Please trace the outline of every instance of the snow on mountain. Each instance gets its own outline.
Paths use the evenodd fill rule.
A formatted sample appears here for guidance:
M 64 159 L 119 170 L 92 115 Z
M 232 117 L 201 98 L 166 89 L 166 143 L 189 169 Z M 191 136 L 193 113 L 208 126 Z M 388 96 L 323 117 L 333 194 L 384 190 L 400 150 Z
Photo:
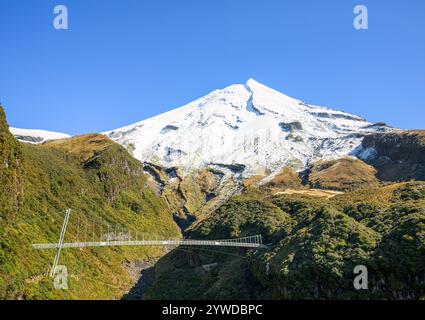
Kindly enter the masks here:
M 22 129 L 10 127 L 11 132 L 19 141 L 36 144 L 40 144 L 44 142 L 49 140 L 53 140 L 72 137 L 67 134 L 41 130 Z
M 109 137 L 129 149 L 137 159 L 168 167 L 179 167 L 187 172 L 201 167 L 212 166 L 229 169 L 235 172 L 243 172 L 244 177 L 268 171 L 277 171 L 285 165 L 291 165 L 300 170 L 313 161 L 318 159 L 335 158 L 351 154 L 361 143 L 362 139 L 366 134 L 393 130 L 383 124 L 373 124 L 358 116 L 320 106 L 310 105 L 285 95 L 251 79 L 245 84 L 237 84 L 211 93 L 182 107 L 137 123 L 104 133 Z

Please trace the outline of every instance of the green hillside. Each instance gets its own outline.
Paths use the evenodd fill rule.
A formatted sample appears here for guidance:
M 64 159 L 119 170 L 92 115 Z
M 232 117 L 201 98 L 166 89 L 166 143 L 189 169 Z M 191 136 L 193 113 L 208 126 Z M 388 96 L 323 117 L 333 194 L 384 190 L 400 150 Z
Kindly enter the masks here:
M 327 200 L 308 196 L 288 195 L 273 196 L 262 192 L 253 192 L 234 197 L 200 225 L 191 236 L 195 238 L 223 238 L 262 234 L 270 245 L 270 250 L 256 250 L 205 248 L 180 250 L 162 258 L 155 269 L 156 279 L 144 297 L 156 299 L 183 299 L 187 298 L 202 299 L 364 299 L 416 299 L 425 297 L 425 283 L 422 278 L 425 273 L 425 182 L 410 182 L 343 194 Z M 355 265 L 366 265 L 369 271 L 369 290 L 359 292 L 353 288 L 354 269 Z M 215 266 L 205 271 L 205 265 Z M 177 277 L 185 281 L 173 281 Z
M 103 299 L 120 298 L 131 287 L 132 281 L 128 270 L 132 262 L 146 260 L 163 255 L 161 248 L 128 248 L 69 249 L 63 251 L 60 263 L 67 266 L 69 274 L 69 290 L 55 290 L 51 279 L 46 275 L 53 260 L 54 251 L 38 251 L 31 248 L 31 243 L 57 242 L 65 210 L 71 208 L 72 212 L 67 234 L 66 241 L 81 240 L 82 235 L 77 224 L 87 220 L 126 228 L 134 232 L 143 232 L 168 238 L 180 238 L 180 232 L 173 220 L 171 211 L 162 199 L 147 187 L 147 179 L 140 163 L 129 155 L 125 149 L 101 135 L 88 135 L 41 145 L 19 144 L 9 132 L 3 111 L 0 107 L 1 172 L 0 177 L 0 299 Z M 88 230 L 88 237 L 98 236 L 99 231 Z
M 4 217 L 9 216 L 18 206 L 22 196 L 22 186 L 21 182 L 22 178 L 22 153 L 19 144 L 11 134 L 10 134 L 4 111 L 0 104 L 0 180 L 1 184 L 0 191 L 0 211 Z

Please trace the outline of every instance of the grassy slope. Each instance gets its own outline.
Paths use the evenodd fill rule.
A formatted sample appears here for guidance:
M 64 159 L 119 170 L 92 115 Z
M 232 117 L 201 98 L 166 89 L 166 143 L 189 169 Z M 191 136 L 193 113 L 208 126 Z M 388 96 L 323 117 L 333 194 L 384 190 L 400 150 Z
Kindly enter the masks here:
M 309 174 L 308 181 L 311 188 L 346 191 L 351 191 L 363 188 L 375 187 L 379 185 L 379 181 L 376 177 L 376 170 L 362 161 L 354 158 L 344 158 L 335 160 L 319 161 L 313 164 Z
M 87 219 L 101 223 L 108 223 L 140 232 L 145 232 L 169 238 L 179 237 L 179 231 L 172 219 L 172 214 L 168 206 L 145 185 L 146 180 L 141 164 L 128 155 L 123 148 L 100 136 L 89 135 L 70 140 L 38 146 L 23 144 L 18 147 L 22 156 L 21 169 L 24 173 L 21 186 L 24 191 L 24 197 L 21 205 L 8 216 L 1 212 L 0 221 L 0 298 L 47 299 L 45 298 L 98 299 L 120 298 L 125 291 L 129 289 L 132 280 L 124 266 L 131 261 L 142 260 L 162 255 L 162 250 L 153 248 L 125 248 L 69 249 L 62 252 L 61 263 L 67 266 L 69 274 L 69 290 L 63 291 L 54 290 L 51 279 L 45 275 L 53 260 L 54 251 L 36 251 L 31 248 L 31 243 L 56 242 L 63 219 L 66 207 L 73 209 L 65 241 L 77 240 L 77 223 Z M 93 235 L 89 229 L 89 238 Z
M 290 188 L 297 189 L 302 187 L 302 182 L 297 172 L 295 172 L 292 168 L 288 167 L 285 167 L 284 169 L 269 182 L 264 186 L 262 187 L 275 188 Z

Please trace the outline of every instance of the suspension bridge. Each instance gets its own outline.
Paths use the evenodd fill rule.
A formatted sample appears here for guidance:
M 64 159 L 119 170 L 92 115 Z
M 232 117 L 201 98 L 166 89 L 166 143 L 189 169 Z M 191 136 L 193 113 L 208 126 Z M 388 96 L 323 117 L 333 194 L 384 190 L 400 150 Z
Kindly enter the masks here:
M 116 241 L 86 242 L 64 243 L 61 245 L 58 243 L 33 244 L 34 249 L 42 249 L 75 248 L 96 247 L 121 246 L 217 246 L 232 247 L 255 248 L 262 247 L 262 243 L 261 236 L 256 235 L 254 236 L 234 239 L 216 240 L 193 240 L 189 239 L 171 240 L 138 240 Z
M 255 235 L 241 238 L 214 240 L 174 239 L 161 239 L 157 236 L 152 237 L 143 233 L 132 232 L 123 228 L 113 228 L 109 225 L 105 226 L 102 224 L 91 223 L 86 220 L 81 224 L 79 218 L 76 223 L 74 241 L 68 242 L 64 242 L 66 232 L 70 219 L 71 209 L 67 209 L 65 216 L 57 243 L 37 243 L 32 245 L 34 249 L 41 250 L 55 249 L 57 250 L 52 268 L 50 274 L 54 275 L 57 267 L 62 249 L 77 248 L 127 246 L 206 246 L 225 247 L 254 248 L 267 248 L 263 244 L 262 235 Z M 82 236 L 83 241 L 79 240 Z

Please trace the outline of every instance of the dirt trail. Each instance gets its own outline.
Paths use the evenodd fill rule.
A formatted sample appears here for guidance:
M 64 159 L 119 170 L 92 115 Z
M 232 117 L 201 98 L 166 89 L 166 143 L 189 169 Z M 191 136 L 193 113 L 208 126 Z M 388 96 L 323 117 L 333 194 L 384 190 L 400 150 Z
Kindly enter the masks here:
M 328 199 L 344 193 L 344 192 L 330 190 L 312 189 L 298 189 L 300 190 L 294 189 L 285 189 L 287 190 L 277 192 L 273 194 L 279 195 L 280 194 L 294 194 L 307 195 L 317 197 L 324 197 L 328 198 Z

